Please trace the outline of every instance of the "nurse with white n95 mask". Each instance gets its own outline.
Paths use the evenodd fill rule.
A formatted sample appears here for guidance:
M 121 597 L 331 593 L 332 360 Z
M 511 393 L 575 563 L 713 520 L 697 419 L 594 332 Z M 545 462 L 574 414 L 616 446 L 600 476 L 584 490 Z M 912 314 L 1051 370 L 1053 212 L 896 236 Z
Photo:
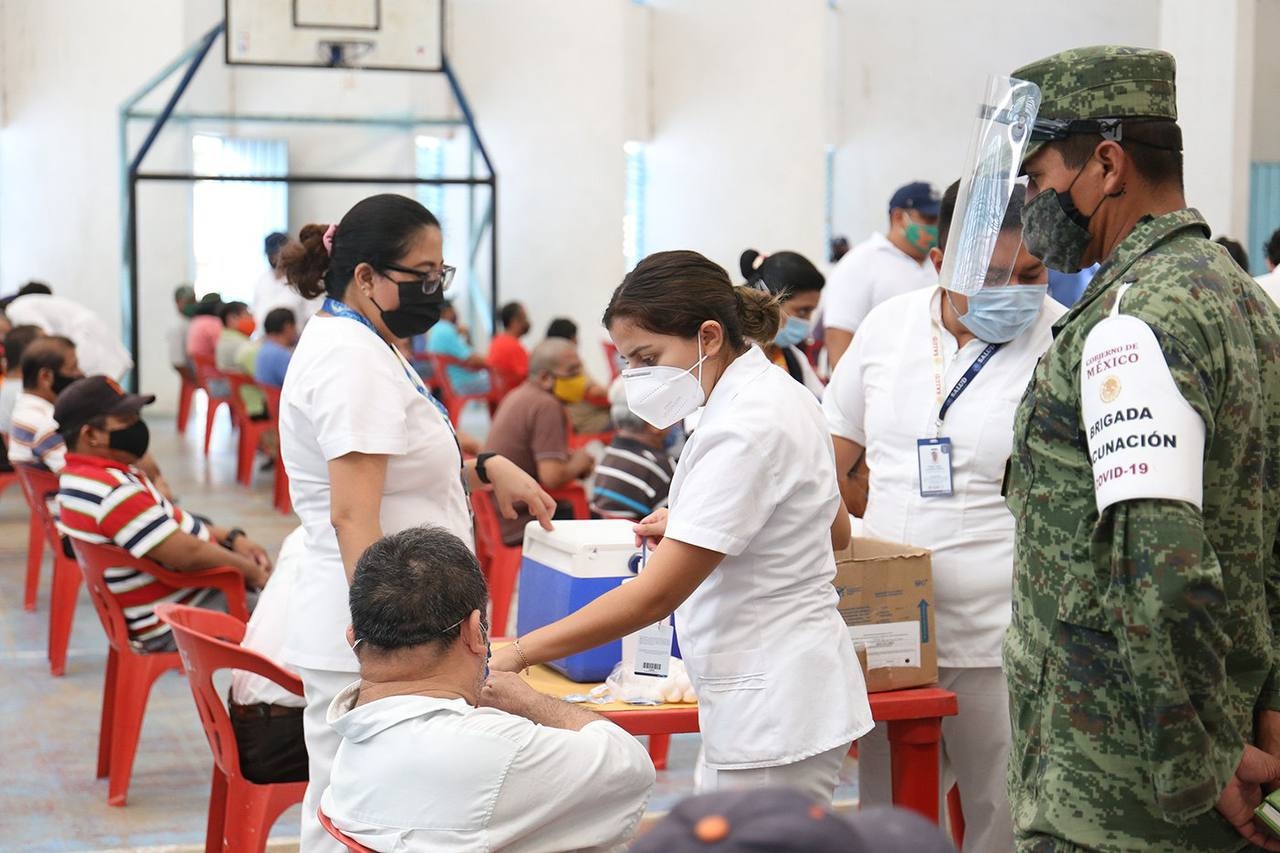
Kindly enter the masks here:
M 524 636 L 493 655 L 492 668 L 512 671 L 596 647 L 660 622 L 675 610 L 682 654 L 697 694 L 704 753 L 701 780 L 703 790 L 772 786 L 793 787 L 822 802 L 831 801 L 841 764 L 852 742 L 873 727 L 864 681 L 836 602 L 834 547 L 845 547 L 851 535 L 837 485 L 833 449 L 817 399 L 748 341 L 775 339 L 780 320 L 777 298 L 754 287 L 734 287 L 723 269 L 695 252 L 679 251 L 654 254 L 639 263 L 613 294 L 603 321 L 629 368 L 623 374 L 629 408 L 657 428 L 665 428 L 705 405 L 699 426 L 685 447 L 672 480 L 669 505 L 636 525 L 637 536 L 657 545 L 637 578 L 567 617 Z

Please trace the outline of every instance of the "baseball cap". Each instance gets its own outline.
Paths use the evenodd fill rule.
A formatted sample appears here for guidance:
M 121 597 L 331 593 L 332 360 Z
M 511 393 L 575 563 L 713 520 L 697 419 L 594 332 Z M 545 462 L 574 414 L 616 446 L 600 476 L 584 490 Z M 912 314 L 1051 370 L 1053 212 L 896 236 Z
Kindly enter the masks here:
M 895 809 L 873 809 L 860 813 L 852 819 L 841 818 L 795 789 L 768 788 L 715 793 L 692 797 L 677 805 L 663 820 L 634 843 L 632 853 L 731 853 L 768 850 L 783 853 L 937 853 L 954 853 L 954 849 L 934 824 L 915 814 Z
M 1033 135 L 1024 155 L 1024 161 L 1038 151 L 1045 141 L 1070 133 L 1099 133 L 1118 122 L 1098 122 L 1109 119 L 1154 119 L 1176 121 L 1176 64 L 1173 56 L 1166 51 L 1117 45 L 1104 45 L 1065 50 L 1013 70 L 1012 77 L 1037 84 L 1041 91 L 1041 102 Z
M 96 375 L 77 380 L 62 391 L 55 402 L 54 417 L 61 433 L 66 434 L 78 431 L 83 426 L 96 418 L 108 415 L 135 415 L 145 406 L 155 402 L 155 395 L 127 394 L 114 379 L 101 375 Z
M 905 185 L 897 189 L 893 194 L 889 203 L 889 210 L 900 209 L 915 210 L 926 216 L 937 216 L 940 208 L 941 196 L 930 183 L 917 181 Z

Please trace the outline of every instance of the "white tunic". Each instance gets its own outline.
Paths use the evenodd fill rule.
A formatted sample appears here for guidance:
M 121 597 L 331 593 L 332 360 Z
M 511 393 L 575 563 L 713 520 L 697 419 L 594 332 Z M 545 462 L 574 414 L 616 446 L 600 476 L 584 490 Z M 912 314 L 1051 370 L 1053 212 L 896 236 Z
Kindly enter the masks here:
M 676 622 L 683 657 L 695 685 L 707 765 L 715 769 L 743 769 L 790 764 L 846 744 L 870 730 L 873 725 L 862 676 L 847 629 L 838 613 L 830 528 L 842 506 L 836 482 L 833 451 L 820 408 L 812 393 L 767 359 L 756 346 L 728 366 L 710 396 L 697 428 L 683 451 L 672 482 L 667 537 L 727 555 L 722 562 L 677 611 Z
M 898 248 L 880 233 L 874 233 L 865 241 L 857 245 L 839 261 L 826 280 L 822 300 L 823 323 L 829 327 L 857 333 L 872 309 L 894 296 L 936 284 L 937 276 L 931 264 L 915 260 Z
M 943 360 L 943 395 L 947 394 L 988 344 L 975 340 L 958 349 L 955 338 L 940 324 L 941 289 L 936 287 L 897 296 L 875 309 L 834 372 L 823 403 L 831 433 L 865 446 L 871 484 L 863 531 L 867 537 L 931 548 L 939 664 L 945 667 L 1000 667 L 1001 641 L 1011 614 L 1014 520 L 1001 494 L 1005 465 L 1011 451 L 1014 414 L 1039 358 L 1052 342 L 1052 324 L 1065 310 L 1048 297 L 1035 324 L 1013 341 L 1001 347 L 950 408 L 940 433 L 952 440 L 952 497 L 920 497 L 917 439 L 934 437 L 937 409 L 932 341 L 937 334 Z
M 373 849 L 429 853 L 500 850 L 516 853 L 612 849 L 630 839 L 642 815 L 655 778 L 654 766 L 637 740 L 609 721 L 600 720 L 575 731 L 536 725 L 527 719 L 492 708 L 475 708 L 462 700 L 403 695 L 388 697 L 355 708 L 358 682 L 340 693 L 329 706 L 328 721 L 343 737 L 322 802 L 323 811 L 348 835 Z
M 380 509 L 380 524 L 384 535 L 427 523 L 442 526 L 470 545 L 474 543 L 468 502 L 461 480 L 461 456 L 451 427 L 443 413 L 421 393 L 405 372 L 402 362 L 376 333 L 353 319 L 318 315 L 307 325 L 293 356 L 282 392 L 280 419 L 281 450 L 289 479 L 293 507 L 306 529 L 306 559 L 292 596 L 284 659 L 293 666 L 354 673 L 359 668 L 344 636 L 349 620 L 348 585 L 331 516 L 328 462 L 352 452 L 389 455 Z

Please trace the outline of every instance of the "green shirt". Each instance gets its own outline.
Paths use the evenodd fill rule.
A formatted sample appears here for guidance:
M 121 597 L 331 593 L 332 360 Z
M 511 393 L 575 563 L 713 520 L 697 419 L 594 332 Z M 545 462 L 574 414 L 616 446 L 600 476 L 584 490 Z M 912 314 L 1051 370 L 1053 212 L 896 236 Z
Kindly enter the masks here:
M 1022 846 L 1052 838 L 1088 849 L 1210 851 L 1239 849 L 1244 841 L 1213 808 L 1252 736 L 1255 708 L 1280 706 L 1272 673 L 1277 661 L 1275 625 L 1280 624 L 1280 571 L 1274 550 L 1280 507 L 1280 319 L 1265 293 L 1214 244 L 1198 211 L 1187 209 L 1141 221 L 1114 251 L 1076 305 L 1055 325 L 1055 342 L 1040 363 L 1017 414 L 1007 500 L 1016 520 L 1013 618 L 1003 648 L 1015 735 L 1008 773 L 1015 825 Z M 1128 285 L 1120 311 L 1151 326 L 1179 390 L 1205 423 L 1203 510 L 1179 501 L 1142 499 L 1113 504 L 1099 517 L 1080 401 L 1080 361 L 1086 336 L 1111 310 L 1124 284 Z

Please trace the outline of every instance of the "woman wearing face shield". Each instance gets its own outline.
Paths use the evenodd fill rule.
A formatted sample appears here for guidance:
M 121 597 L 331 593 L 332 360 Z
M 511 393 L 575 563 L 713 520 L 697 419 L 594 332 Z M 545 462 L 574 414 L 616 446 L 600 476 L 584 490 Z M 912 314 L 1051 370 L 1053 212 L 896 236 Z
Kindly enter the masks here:
M 785 251 L 764 255 L 755 250 L 747 250 L 740 256 L 740 269 L 749 286 L 766 289 L 780 301 L 782 323 L 773 341 L 761 345 L 771 361 L 782 368 L 821 399 L 825 389 L 802 348 L 812 333 L 812 317 L 818 307 L 825 277 L 806 257 L 794 252 Z
M 749 341 L 775 339 L 781 321 L 776 298 L 754 287 L 734 287 L 723 269 L 692 251 L 653 254 L 638 264 L 613 294 L 603 321 L 629 368 L 622 373 L 629 409 L 657 429 L 667 428 L 705 404 L 699 426 L 683 450 L 671 482 L 669 505 L 636 525 L 636 536 L 655 546 L 639 576 L 564 619 L 530 633 L 494 655 L 492 668 L 512 671 L 598 646 L 652 625 L 676 611 L 682 655 L 697 692 L 704 753 L 700 785 L 706 790 L 778 785 L 796 788 L 821 801 L 830 802 L 848 746 L 873 726 L 864 681 L 837 606 L 833 549 L 849 542 L 849 522 L 838 493 L 832 448 L 817 400 Z
M 1052 341 L 1052 324 L 1065 310 L 1047 296 L 1047 270 L 1020 242 L 1023 187 L 1016 187 L 995 247 L 989 284 L 968 297 L 936 286 L 896 297 L 875 308 L 834 372 L 823 403 L 834 441 L 841 486 L 849 511 L 863 518 L 865 536 L 931 548 L 940 686 L 959 694 L 959 715 L 943 721 L 944 756 L 959 786 L 966 827 L 964 851 L 1011 850 L 1012 826 L 1004 776 L 1011 742 L 1007 688 L 1001 668 L 1001 641 L 1011 613 L 1014 520 L 1000 494 L 1006 463 L 1011 450 L 1014 414 L 1037 362 Z M 863 803 L 891 802 L 889 753 L 886 739 L 875 731 L 859 745 L 860 791 Z M 929 255 L 940 271 L 959 186 L 958 181 L 943 194 L 939 245 Z M 1003 272 L 1013 266 L 1007 285 Z
M 325 721 L 331 699 L 358 677 L 358 664 L 344 637 L 349 623 L 348 586 L 360 554 L 383 535 L 428 523 L 443 527 L 469 544 L 473 542 L 467 489 L 491 484 L 502 512 L 514 518 L 513 502 L 525 503 L 546 527 L 556 503 L 527 475 L 505 458 L 486 454 L 465 463 L 450 421 L 398 348 L 400 341 L 424 333 L 439 319 L 445 293 L 455 270 L 442 262 L 442 232 L 436 218 L 418 202 L 389 193 L 361 200 L 336 225 L 308 225 L 282 250 L 281 271 L 304 298 L 325 297 L 322 310 L 307 324 L 296 348 L 282 389 L 279 419 L 281 448 L 294 508 L 305 527 L 307 556 L 291 597 L 284 657 L 299 673 L 305 688 L 304 730 L 309 757 L 309 784 L 303 806 L 301 850 L 340 850 L 319 824 L 316 813 L 340 739 Z

